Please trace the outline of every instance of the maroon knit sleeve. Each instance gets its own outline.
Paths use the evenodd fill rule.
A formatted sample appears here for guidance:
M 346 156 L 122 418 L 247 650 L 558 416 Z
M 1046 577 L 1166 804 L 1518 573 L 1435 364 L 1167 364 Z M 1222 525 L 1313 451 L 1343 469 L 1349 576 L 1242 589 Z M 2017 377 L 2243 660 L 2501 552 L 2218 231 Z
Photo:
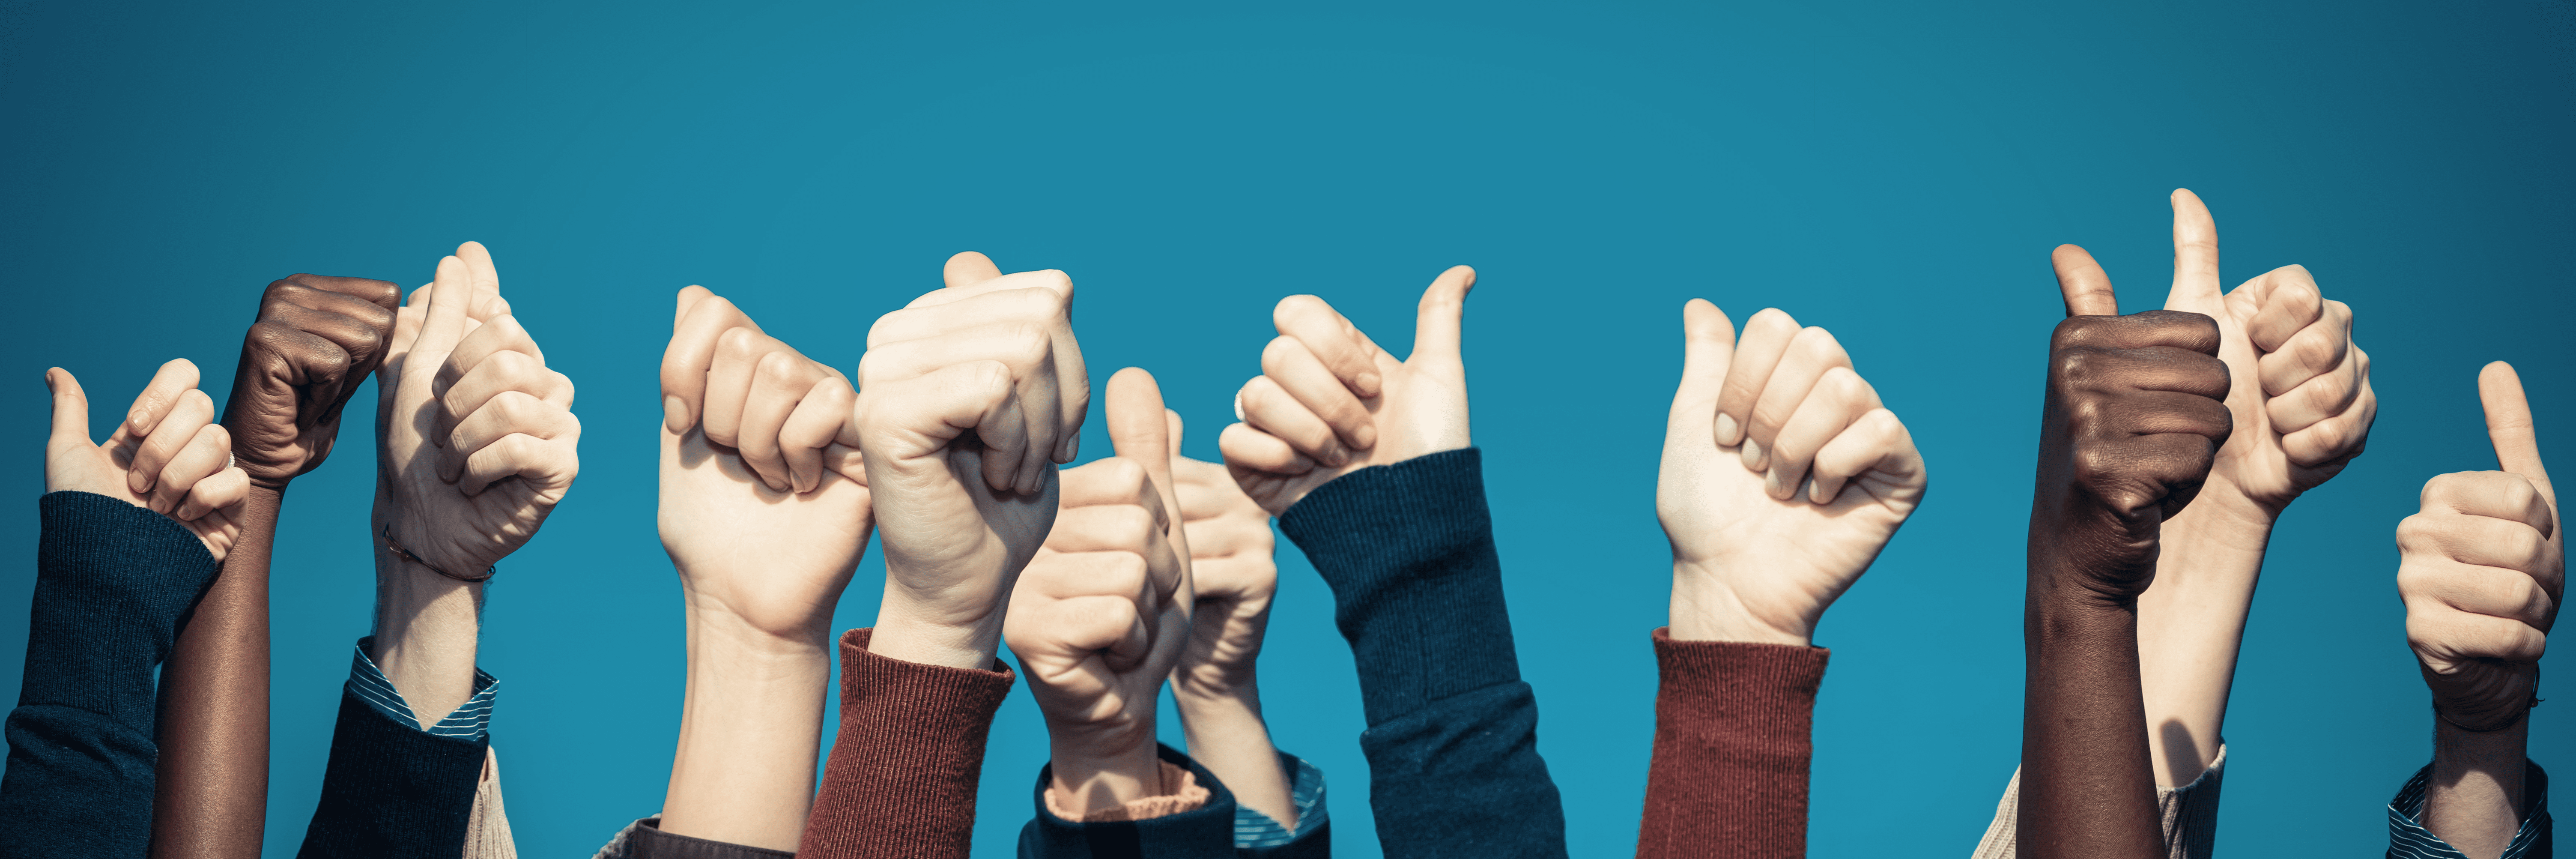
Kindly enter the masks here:
M 845 857 L 910 857 L 964 859 L 969 854 L 980 771 L 990 724 L 1015 678 L 997 659 L 993 672 L 919 664 L 884 657 L 867 651 L 872 629 L 849 631 L 841 641 L 843 667 L 840 728 L 796 855 L 810 859 Z
M 1812 710 L 1830 651 L 1822 648 L 1733 642 L 1672 640 L 1664 628 L 1651 634 L 1660 672 L 1656 730 L 1637 855 L 1642 859 L 1682 859 L 1686 857 L 1802 857 L 1805 852 Z

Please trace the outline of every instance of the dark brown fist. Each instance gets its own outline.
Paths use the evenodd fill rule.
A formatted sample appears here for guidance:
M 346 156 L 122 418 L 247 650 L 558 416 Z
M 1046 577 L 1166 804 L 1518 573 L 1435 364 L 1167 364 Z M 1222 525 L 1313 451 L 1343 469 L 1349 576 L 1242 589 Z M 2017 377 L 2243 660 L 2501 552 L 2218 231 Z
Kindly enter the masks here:
M 2070 311 L 2052 338 L 2029 547 L 2033 587 L 2127 605 L 2153 580 L 2161 523 L 2187 506 L 2207 478 L 2216 451 L 2232 431 L 2231 416 L 2223 401 L 2231 383 L 2226 365 L 2217 358 L 2221 332 L 2214 318 L 2198 313 L 2158 310 L 2117 317 L 2107 281 L 2068 276 L 2067 248 L 2061 249 L 2060 272 Z M 2079 248 L 2072 251 L 2093 275 L 2100 271 Z
M 296 274 L 267 286 L 257 320 L 246 334 L 240 363 L 222 423 L 232 435 L 234 455 L 255 486 L 276 489 L 319 466 L 330 453 L 345 403 L 383 360 L 402 294 L 396 284 L 380 280 Z

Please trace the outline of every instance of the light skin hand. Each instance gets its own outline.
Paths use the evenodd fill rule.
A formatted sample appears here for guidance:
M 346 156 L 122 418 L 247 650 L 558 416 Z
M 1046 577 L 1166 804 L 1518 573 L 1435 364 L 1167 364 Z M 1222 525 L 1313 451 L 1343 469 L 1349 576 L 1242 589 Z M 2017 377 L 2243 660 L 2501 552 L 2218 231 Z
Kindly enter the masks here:
M 1240 389 L 1235 401 L 1243 422 L 1227 427 L 1218 440 L 1227 465 L 1247 494 L 1276 516 L 1315 488 L 1353 470 L 1470 446 L 1466 382 L 1460 349 L 1463 303 L 1476 278 L 1473 269 L 1458 265 L 1438 276 L 1419 302 L 1414 350 L 1399 362 L 1318 297 L 1303 295 L 1283 299 L 1273 313 L 1278 335 L 1263 352 L 1263 372 Z
M 862 359 L 855 423 L 889 577 L 869 649 L 879 655 L 910 662 L 983 670 L 992 668 L 1013 583 L 1044 541 L 1058 514 L 1056 461 L 1030 451 L 1072 450 L 1067 437 L 1077 432 L 1089 399 L 1078 356 L 1063 357 L 1073 346 L 1069 324 L 1070 287 L 1059 275 L 974 296 L 892 312 L 872 326 L 868 354 Z M 949 296 L 998 280 L 981 254 L 962 254 L 948 265 Z M 1033 454 L 1040 464 L 1026 474 L 1021 471 Z M 1056 435 L 1043 438 L 1033 428 L 1051 427 Z
M 2510 365 L 2495 361 L 2480 373 L 2479 390 L 2500 471 L 2450 473 L 2432 478 L 2423 489 L 2421 511 L 2403 521 L 2396 531 L 2402 560 L 2396 582 L 2407 611 L 2407 635 L 2435 704 L 2435 758 L 2422 821 L 2427 829 L 2471 857 L 2497 857 L 2508 846 L 2528 811 L 2524 780 L 2531 707 L 2546 645 L 2564 590 L 2564 538 L 2554 494 L 2539 451 L 2532 417 L 2518 376 Z
M 832 610 L 864 552 L 872 521 L 864 470 L 848 420 L 856 397 L 845 377 L 770 337 L 730 302 L 696 285 L 679 292 L 673 335 L 662 365 L 665 401 L 679 400 L 702 422 L 661 430 L 659 533 L 680 577 L 688 634 L 689 666 L 679 741 L 660 826 L 674 834 L 780 850 L 796 848 L 813 798 L 813 776 L 829 684 Z
M 579 422 L 569 410 L 574 391 L 568 378 L 546 368 L 541 351 L 499 297 L 498 275 L 481 244 L 468 242 L 438 264 L 436 280 L 398 313 L 389 354 L 379 371 L 378 476 L 372 542 L 378 543 L 378 621 L 372 657 L 424 723 L 435 723 L 470 697 L 482 585 L 452 580 L 380 546 L 383 531 L 429 564 L 457 575 L 478 576 L 528 541 L 569 489 L 578 471 Z
M 1752 317 L 1740 342 L 1723 311 L 1696 298 L 1683 308 L 1687 349 L 1682 381 L 1672 405 L 1657 492 L 1657 513 L 1671 543 L 1675 565 L 1669 636 L 1677 640 L 1718 640 L 1807 646 L 1824 610 L 1856 581 L 1923 498 L 1929 477 L 1909 432 L 1859 375 L 1832 336 L 1820 328 L 1801 328 L 1787 314 L 1771 308 Z
M 223 560 L 239 534 L 241 509 L 251 484 L 243 468 L 230 464 L 231 439 L 224 427 L 214 423 L 211 400 L 198 388 L 199 369 L 184 358 L 164 363 L 104 445 L 91 442 L 87 399 L 79 382 L 66 369 L 48 368 L 45 379 L 52 394 L 52 427 L 45 454 L 46 492 L 75 491 L 107 496 L 166 515 L 198 537 L 215 561 Z M 149 488 L 135 491 L 138 482 Z
M 1162 794 L 1154 726 L 1158 693 L 1189 642 L 1193 593 L 1189 551 L 1174 486 L 1166 410 L 1151 375 L 1130 367 L 1113 376 L 1106 390 L 1105 419 L 1117 456 L 1063 472 L 1063 510 L 1012 596 L 1005 633 L 1050 728 L 1053 784 L 1058 801 L 1087 813 Z
M 1276 589 L 1275 538 L 1269 514 L 1243 492 L 1223 465 L 1173 456 L 1173 471 L 1189 551 L 1195 601 L 1190 638 L 1172 675 L 1175 705 L 1183 721 L 1191 756 L 1229 787 L 1239 805 L 1258 811 L 1293 831 L 1298 824 L 1291 786 L 1263 719 L 1257 685 L 1256 664 Z M 1171 414 L 1171 448 L 1180 449 L 1180 418 Z
M 2153 756 L 2160 784 L 2187 785 L 2215 760 L 2236 659 L 2272 524 L 2291 501 L 2334 476 L 2363 451 L 2376 409 L 2367 356 L 2353 341 L 2351 308 L 2325 297 L 2307 270 L 2295 265 L 2274 269 L 2222 294 L 2215 222 L 2196 194 L 2179 189 L 2173 195 L 2174 275 L 2165 308 L 2209 315 L 2221 331 L 2220 358 L 2229 368 L 2231 384 L 2226 400 L 2235 429 L 2217 454 L 2208 479 L 2189 508 L 2165 523 L 2155 585 L 2138 599 L 2141 670 Z M 2090 256 L 2070 245 L 2060 251 L 2061 277 L 2110 282 Z

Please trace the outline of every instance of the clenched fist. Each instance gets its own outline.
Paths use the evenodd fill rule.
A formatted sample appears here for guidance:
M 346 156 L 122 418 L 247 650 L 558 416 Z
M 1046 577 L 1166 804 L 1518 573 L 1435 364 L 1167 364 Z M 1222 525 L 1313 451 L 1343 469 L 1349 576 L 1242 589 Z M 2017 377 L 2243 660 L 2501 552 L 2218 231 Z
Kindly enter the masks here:
M 2531 414 L 2514 368 L 2499 361 L 2486 367 L 2478 380 L 2489 432 L 2501 470 L 2444 474 L 2431 479 L 2422 490 L 2422 511 L 2405 519 L 2395 532 L 2402 559 L 2396 582 L 2407 609 L 2406 631 L 2440 718 L 2470 732 L 2494 731 L 2514 724 L 2533 705 L 2539 665 L 2564 592 L 2564 537 L 2553 490 L 2538 450 Z
M 2160 309 L 2121 317 L 2107 277 L 2080 248 L 2061 246 L 2054 257 L 2069 316 L 2052 335 L 2029 546 L 2033 590 L 2045 588 L 2062 597 L 2088 593 L 2111 604 L 2129 604 L 2153 582 L 2160 524 L 2188 505 L 2207 479 L 2216 449 L 2230 437 L 2232 422 L 2223 400 L 2230 388 L 2228 368 L 2217 357 L 2222 338 L 2215 320 L 2203 314 Z
M 257 322 L 246 333 L 238 369 L 222 423 L 231 431 L 238 462 L 256 485 L 274 490 L 319 466 L 332 450 L 343 409 L 359 385 L 384 361 L 402 295 L 395 283 L 371 279 L 297 274 L 271 283 L 263 295 Z

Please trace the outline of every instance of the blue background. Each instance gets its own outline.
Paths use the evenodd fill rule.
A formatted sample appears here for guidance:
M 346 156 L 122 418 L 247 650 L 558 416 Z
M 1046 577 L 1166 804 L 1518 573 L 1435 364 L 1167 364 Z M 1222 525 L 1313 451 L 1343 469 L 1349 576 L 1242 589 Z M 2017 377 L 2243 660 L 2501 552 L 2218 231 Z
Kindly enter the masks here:
M 2481 362 L 2512 359 L 2531 385 L 2546 451 L 2569 456 L 2567 293 L 2571 11 L 2564 5 L 2142 4 L 2129 8 L 1840 4 L 1293 4 L 1072 9 L 1052 5 L 594 4 L 12 5 L 0 46 L 10 326 L 6 481 L 38 493 L 47 365 L 75 370 L 98 399 L 102 434 L 160 360 L 192 357 L 220 396 L 261 286 L 296 270 L 426 283 L 435 260 L 465 238 L 492 246 L 518 314 L 580 388 L 585 470 L 570 497 L 492 591 L 482 660 L 505 683 L 494 727 L 520 850 L 530 856 L 583 856 L 663 798 L 682 687 L 680 603 L 653 529 L 656 369 L 677 287 L 710 285 L 816 358 L 852 367 L 871 319 L 931 287 L 950 252 L 982 249 L 1008 269 L 1063 268 L 1080 283 L 1079 332 L 1097 378 L 1130 363 L 1153 369 L 1193 428 L 1187 452 L 1210 459 L 1233 389 L 1255 372 L 1273 301 L 1320 293 L 1400 355 L 1419 289 L 1447 264 L 1476 264 L 1466 355 L 1525 671 L 1541 695 L 1543 750 L 1562 787 L 1577 856 L 1632 852 L 1649 746 L 1654 673 L 1645 634 L 1665 617 L 1667 559 L 1650 498 L 1685 298 L 1705 295 L 1740 319 L 1769 304 L 1834 330 L 1919 439 L 1936 477 L 1930 501 L 1820 630 L 1836 657 L 1817 710 L 1812 842 L 1816 856 L 1965 854 L 1986 824 L 2019 748 L 2021 539 L 2045 334 L 2060 313 L 2046 253 L 2072 240 L 2105 260 L 2132 311 L 2160 305 L 2169 275 L 2167 191 L 2191 186 L 2216 210 L 2228 283 L 2297 262 L 2354 309 L 2384 407 L 2366 457 L 2291 510 L 2275 537 L 2226 728 L 2233 751 L 2221 839 L 2231 853 L 2368 854 L 2385 845 L 2381 804 L 2429 754 L 2423 692 L 2403 641 L 2391 531 L 2433 473 L 2491 467 L 2472 382 Z M 275 737 L 268 854 L 290 856 L 313 807 L 348 648 L 369 622 L 367 409 L 352 409 L 341 454 L 291 492 L 275 573 Z M 1278 742 L 1329 770 L 1341 853 L 1375 856 L 1355 682 L 1319 579 L 1287 544 L 1263 684 Z M 1006 856 L 1045 746 L 1033 705 L 1016 692 L 992 731 L 976 852 Z M 29 594 L 34 516 L 0 519 L 17 559 L 0 572 L 0 603 Z M 2569 704 L 2536 710 L 2535 758 L 2567 765 Z M 873 553 L 838 611 L 842 628 L 871 621 L 882 567 Z M 16 685 L 25 614 L 0 610 L 0 688 Z

